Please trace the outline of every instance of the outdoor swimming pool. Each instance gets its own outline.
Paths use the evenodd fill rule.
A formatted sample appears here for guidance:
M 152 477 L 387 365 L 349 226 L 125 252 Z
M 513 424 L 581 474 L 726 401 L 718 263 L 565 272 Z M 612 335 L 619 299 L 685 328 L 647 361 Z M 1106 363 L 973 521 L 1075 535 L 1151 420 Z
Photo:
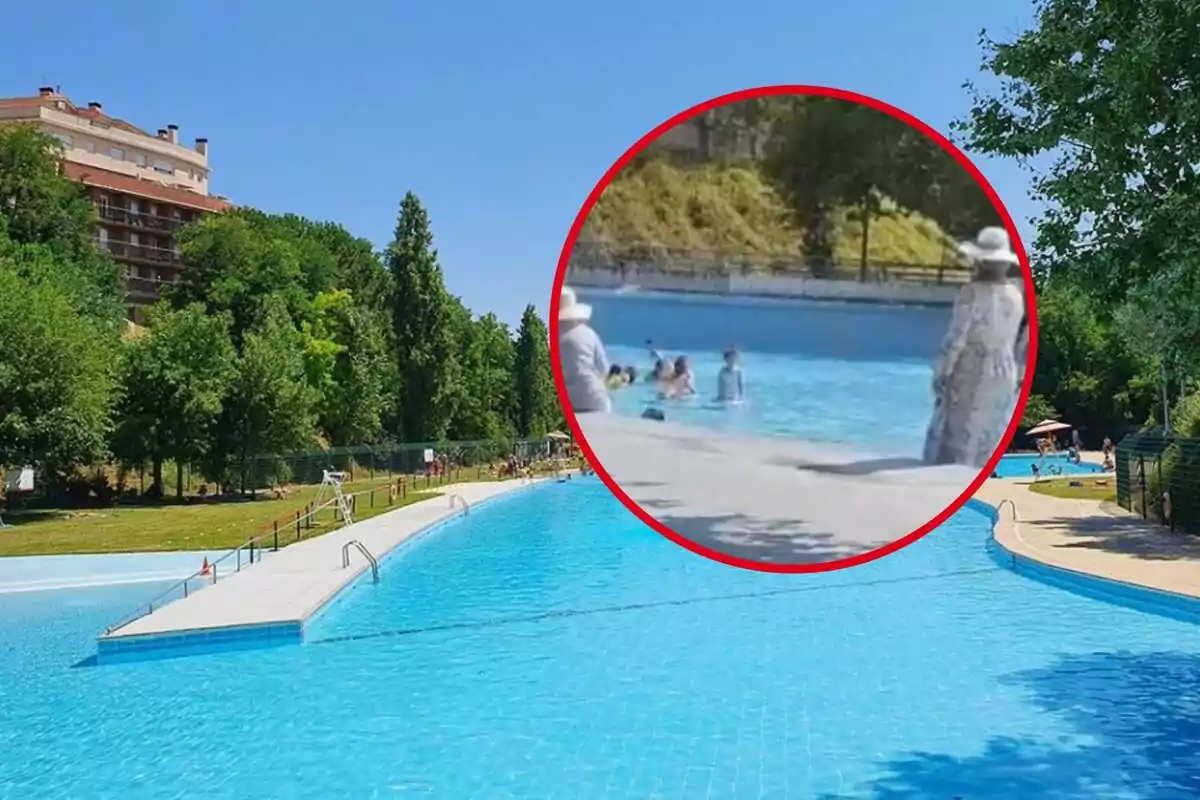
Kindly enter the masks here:
M 978 798 L 1195 798 L 1200 790 L 1200 636 L 1196 626 L 1091 600 L 1027 580 L 997 566 L 985 552 L 989 521 L 971 509 L 901 553 L 851 570 L 805 577 L 738 571 L 691 555 L 643 527 L 594 479 L 535 487 L 489 504 L 385 560 L 381 584 L 359 582 L 319 619 L 302 646 L 87 668 L 70 667 L 93 652 L 96 632 L 156 587 L 118 587 L 0 596 L 0 754 L 0 796 L 11 798 L 204 796 L 208 798 L 449 797 Z
M 919 457 L 932 408 L 932 365 L 949 321 L 949 309 L 652 294 L 589 293 L 583 297 L 595 306 L 594 325 L 603 337 L 611 363 L 634 366 L 644 379 L 652 367 L 645 343 L 649 338 L 669 356 L 688 355 L 696 379 L 698 395 L 692 401 L 660 404 L 670 421 L 737 434 L 784 437 L 844 445 L 877 455 Z M 744 407 L 726 409 L 714 403 L 717 375 L 723 363 L 723 350 L 731 345 L 742 348 L 748 401 Z M 657 399 L 652 386 L 637 382 L 628 389 L 612 393 L 615 412 L 636 416 Z
M 1035 454 L 1012 454 L 1003 456 L 996 468 L 997 478 L 1029 478 L 1033 476 L 1032 465 L 1039 465 L 1042 477 L 1055 476 L 1089 475 L 1102 472 L 1100 465 L 1086 462 L 1079 464 L 1075 464 L 1068 460 L 1067 455 L 1065 453 L 1045 456 L 1039 456 Z

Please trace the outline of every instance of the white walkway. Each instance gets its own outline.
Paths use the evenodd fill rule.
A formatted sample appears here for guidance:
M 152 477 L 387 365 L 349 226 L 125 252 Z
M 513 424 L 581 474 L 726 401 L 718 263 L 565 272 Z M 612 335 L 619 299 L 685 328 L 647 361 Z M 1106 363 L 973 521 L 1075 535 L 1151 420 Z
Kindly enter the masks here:
M 838 448 L 790 440 L 734 437 L 664 422 L 627 418 L 609 414 L 591 414 L 578 417 L 584 434 L 605 469 L 642 508 L 673 531 L 694 542 L 729 555 L 765 563 L 815 563 L 848 557 L 886 545 L 927 523 L 967 489 L 979 471 L 962 467 L 929 467 L 914 459 L 879 458 Z
M 207 585 L 183 599 L 179 599 L 100 638 L 101 649 L 135 638 L 192 634 L 219 629 L 291 625 L 297 628 L 370 565 L 354 547 L 350 549 L 350 567 L 342 569 L 342 551 L 344 543 L 358 539 L 378 560 L 420 530 L 463 511 L 457 503 L 451 508 L 450 499 L 455 493 L 473 505 L 529 485 L 526 481 L 511 480 L 502 482 L 470 483 L 439 487 L 444 495 L 425 500 L 265 555 L 263 560 L 247 567 L 244 554 L 242 571 L 226 575 L 222 570 L 233 569 L 228 559 L 219 566 L 217 583 Z

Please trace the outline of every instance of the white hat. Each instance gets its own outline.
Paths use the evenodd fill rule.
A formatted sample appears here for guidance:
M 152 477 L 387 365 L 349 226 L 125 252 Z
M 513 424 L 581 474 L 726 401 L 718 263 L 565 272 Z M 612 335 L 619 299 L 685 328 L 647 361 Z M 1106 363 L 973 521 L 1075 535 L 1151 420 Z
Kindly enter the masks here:
M 564 286 L 560 293 L 558 316 L 559 322 L 585 321 L 591 318 L 592 310 L 590 305 L 577 302 L 575 290 Z
M 1020 260 L 1016 253 L 1012 251 L 1008 233 L 1005 228 L 997 226 L 983 228 L 974 242 L 961 242 L 958 247 L 959 252 L 978 262 L 999 262 L 1011 264 L 1019 264 Z

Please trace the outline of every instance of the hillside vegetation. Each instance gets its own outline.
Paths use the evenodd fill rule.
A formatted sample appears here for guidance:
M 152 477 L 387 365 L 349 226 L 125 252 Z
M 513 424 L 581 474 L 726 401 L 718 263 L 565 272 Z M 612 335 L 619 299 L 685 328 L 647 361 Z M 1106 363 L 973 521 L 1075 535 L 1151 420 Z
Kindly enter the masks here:
M 691 252 L 699 262 L 714 256 L 743 257 L 752 262 L 802 262 L 803 258 L 802 234 L 786 201 L 756 166 L 713 163 L 697 166 L 677 165 L 662 159 L 625 170 L 604 192 L 589 217 L 583 238 L 610 260 L 673 252 L 679 257 Z M 950 239 L 932 219 L 900 210 L 895 203 L 884 201 L 880 212 L 872 216 L 868 239 L 868 262 L 875 264 L 910 265 L 936 265 L 953 256 Z M 839 209 L 828 216 L 835 264 L 857 265 L 861 256 L 862 227 L 853 209 Z

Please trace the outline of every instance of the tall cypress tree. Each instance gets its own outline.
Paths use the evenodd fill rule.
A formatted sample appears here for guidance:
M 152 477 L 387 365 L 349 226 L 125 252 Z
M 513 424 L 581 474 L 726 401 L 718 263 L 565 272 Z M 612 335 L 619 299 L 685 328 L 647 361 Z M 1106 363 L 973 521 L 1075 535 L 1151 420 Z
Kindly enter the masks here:
M 533 305 L 528 305 L 523 313 L 519 330 L 516 352 L 517 427 L 520 435 L 526 437 L 541 436 L 550 431 L 561 418 L 554 386 L 549 350 L 548 331 Z
M 409 191 L 401 201 L 394 239 L 387 251 L 386 264 L 392 279 L 390 303 L 400 385 L 393 432 L 403 441 L 437 441 L 444 438 L 455 410 L 452 406 L 456 395 L 452 384 L 458 372 L 451 319 L 451 298 L 446 290 L 435 250 L 427 212 L 415 194 Z

